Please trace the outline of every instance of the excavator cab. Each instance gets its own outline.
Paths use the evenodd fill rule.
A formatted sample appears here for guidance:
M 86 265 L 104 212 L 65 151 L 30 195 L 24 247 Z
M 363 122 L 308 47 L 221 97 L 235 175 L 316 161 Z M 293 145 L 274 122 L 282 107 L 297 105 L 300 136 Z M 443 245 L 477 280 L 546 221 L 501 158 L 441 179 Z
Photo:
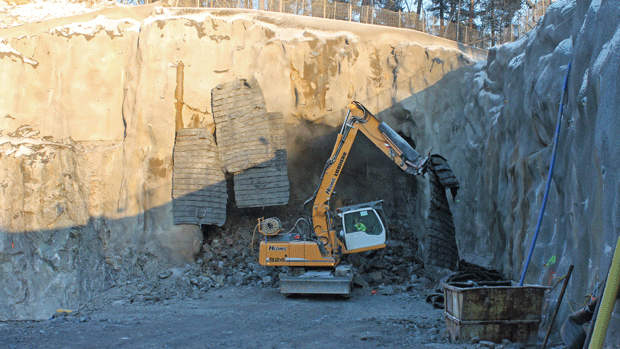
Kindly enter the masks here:
M 383 200 L 339 208 L 337 211 L 338 215 L 342 220 L 342 229 L 340 233 L 340 237 L 345 244 L 347 252 L 355 252 L 361 250 L 368 250 L 374 247 L 384 245 L 387 238 L 387 226 L 381 203 Z

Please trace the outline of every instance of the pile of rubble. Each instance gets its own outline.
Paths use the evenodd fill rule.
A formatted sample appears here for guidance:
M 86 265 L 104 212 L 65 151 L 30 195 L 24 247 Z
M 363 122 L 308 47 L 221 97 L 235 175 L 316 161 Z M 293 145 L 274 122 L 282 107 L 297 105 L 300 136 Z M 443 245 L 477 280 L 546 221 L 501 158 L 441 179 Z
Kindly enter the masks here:
M 208 285 L 209 287 L 220 286 L 227 284 L 238 286 L 246 285 L 259 286 L 276 286 L 278 270 L 259 265 L 257 258 L 257 251 L 251 247 L 252 241 L 252 237 L 249 231 L 239 230 L 232 236 L 219 236 L 204 244 L 198 259 L 197 263 L 201 268 L 202 274 L 199 278 L 199 283 Z
M 352 265 L 356 273 L 353 280 L 354 286 L 363 287 L 379 288 L 380 292 L 384 294 L 389 294 L 409 289 L 413 287 L 431 287 L 435 280 L 425 271 L 424 266 L 422 252 L 419 248 L 419 241 L 415 235 L 402 232 L 394 227 L 390 227 L 390 235 L 391 239 L 386 242 L 386 248 L 357 254 L 345 255 L 345 261 Z
M 212 238 L 207 237 L 197 261 L 202 274 L 194 277 L 195 282 L 198 287 L 215 287 L 225 285 L 278 286 L 279 274 L 283 268 L 266 267 L 259 265 L 257 258 L 257 241 L 251 242 L 256 238 L 249 229 L 232 229 L 227 231 L 217 228 Z M 431 280 L 424 271 L 421 253 L 418 249 L 418 241 L 415 236 L 403 234 L 392 227 L 391 231 L 392 239 L 387 241 L 386 248 L 380 250 L 343 256 L 344 262 L 352 265 L 355 272 L 354 285 L 358 287 L 370 287 L 384 289 L 388 294 L 404 290 L 417 284 L 430 284 Z
M 149 263 L 140 274 L 117 280 L 108 291 L 104 292 L 98 301 L 121 306 L 125 304 L 137 302 L 144 303 L 167 302 L 174 298 L 191 298 L 198 299 L 208 297 L 208 290 L 227 286 L 268 287 L 279 287 L 279 275 L 284 269 L 258 265 L 258 232 L 254 235 L 251 229 L 252 222 L 249 218 L 223 227 L 213 227 L 205 233 L 205 240 L 195 263 L 179 268 L 165 269 L 157 263 Z M 412 289 L 431 289 L 436 285 L 436 281 L 424 268 L 416 237 L 402 233 L 391 227 L 391 237 L 385 249 L 344 256 L 344 262 L 352 265 L 354 272 L 353 286 L 360 288 L 367 288 L 380 294 L 389 295 Z

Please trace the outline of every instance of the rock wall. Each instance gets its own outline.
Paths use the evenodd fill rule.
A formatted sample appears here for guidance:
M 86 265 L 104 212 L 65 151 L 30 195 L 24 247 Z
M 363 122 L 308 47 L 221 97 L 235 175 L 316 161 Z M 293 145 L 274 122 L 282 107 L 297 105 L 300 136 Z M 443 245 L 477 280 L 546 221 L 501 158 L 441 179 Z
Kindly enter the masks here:
M 285 117 L 291 200 L 282 212 L 292 215 L 313 191 L 348 102 L 355 98 L 412 141 L 419 153 L 435 152 L 447 157 L 462 186 L 456 201 L 452 203 L 460 252 L 466 260 L 496 267 L 518 280 L 535 230 L 545 188 L 567 62 L 572 61 L 550 196 L 526 282 L 547 285 L 575 264 L 568 293 L 574 309 L 605 276 L 620 230 L 619 201 L 618 110 L 619 11 L 616 4 L 594 1 L 556 1 L 534 31 L 517 41 L 491 50 L 487 61 L 474 64 L 476 52 L 464 52 L 442 40 L 409 31 L 256 12 L 179 10 L 149 7 L 116 10 L 0 31 L 2 40 L 0 122 L 2 150 L 0 264 L 2 299 L 1 318 L 46 318 L 55 308 L 72 307 L 131 274 L 153 270 L 153 263 L 180 264 L 191 261 L 201 245 L 202 234 L 198 226 L 172 226 L 171 190 L 172 158 L 175 130 L 188 127 L 214 128 L 209 93 L 216 85 L 240 78 L 255 78 L 263 91 L 267 112 L 281 112 Z M 402 231 L 418 235 L 424 246 L 428 188 L 426 181 L 405 176 L 361 137 L 346 165 L 334 199 L 336 205 L 385 198 L 391 222 Z M 265 211 L 226 210 L 239 215 L 263 215 Z M 558 320 L 569 311 L 566 302 Z M 617 310 L 612 325 L 619 322 Z
M 535 231 L 544 195 L 550 164 L 564 79 L 570 61 L 572 65 L 568 79 L 555 166 L 549 196 L 538 239 L 525 279 L 526 283 L 549 285 L 565 274 L 570 264 L 575 266 L 562 310 L 558 317 L 560 324 L 570 310 L 578 308 L 606 276 L 620 231 L 619 160 L 618 156 L 620 124 L 618 116 L 618 71 L 620 52 L 620 9 L 615 3 L 596 1 L 557 1 L 552 4 L 535 30 L 515 42 L 491 49 L 487 61 L 449 73 L 434 85 L 399 102 L 384 113 L 409 116 L 419 128 L 415 137 L 419 150 L 435 145 L 437 152 L 447 157 L 460 180 L 459 201 L 453 204 L 460 250 L 466 260 L 500 268 L 515 280 L 519 280 Z M 617 331 L 620 315 L 615 311 L 607 344 L 617 348 L 620 342 Z M 557 289 L 550 299 L 557 299 Z
M 267 112 L 281 112 L 285 120 L 291 189 L 290 208 L 295 207 L 312 194 L 349 102 L 355 98 L 374 111 L 384 110 L 397 101 L 432 86 L 449 72 L 468 66 L 480 53 L 445 40 L 406 30 L 251 11 L 171 9 L 151 5 L 112 9 L 0 30 L 0 116 L 1 203 L 0 216 L 0 319 L 46 319 L 57 308 L 74 309 L 97 293 L 138 273 L 155 271 L 157 263 L 168 266 L 191 262 L 201 246 L 203 236 L 199 225 L 173 225 L 172 200 L 173 148 L 177 129 L 202 127 L 214 131 L 210 91 L 217 85 L 238 79 L 255 79 L 263 91 Z M 338 188 L 340 203 L 386 198 L 394 223 L 417 234 L 424 231 L 423 221 L 417 221 L 416 180 L 405 176 L 361 139 L 358 154 L 351 156 Z M 409 120 L 391 118 L 389 123 L 409 137 L 415 134 L 418 127 Z

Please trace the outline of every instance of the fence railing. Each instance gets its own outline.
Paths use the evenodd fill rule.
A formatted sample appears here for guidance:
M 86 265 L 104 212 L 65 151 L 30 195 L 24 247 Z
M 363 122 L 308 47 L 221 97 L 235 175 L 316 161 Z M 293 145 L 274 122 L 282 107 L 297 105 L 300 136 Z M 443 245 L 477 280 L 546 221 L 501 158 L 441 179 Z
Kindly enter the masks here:
M 546 11 L 551 4 L 554 0 L 539 0 L 532 8 L 528 8 L 527 10 L 519 12 L 516 17 L 518 28 L 518 35 L 524 34 L 534 29 L 539 20 L 545 15 Z
M 519 16 L 519 24 L 510 26 L 501 33 L 493 35 L 480 31 L 467 25 L 439 19 L 425 14 L 419 16 L 412 12 L 396 12 L 356 3 L 352 0 L 348 3 L 336 1 L 320 0 L 168 0 L 170 5 L 176 7 L 232 8 L 261 10 L 313 17 L 356 22 L 417 30 L 435 36 L 483 49 L 487 49 L 493 46 L 512 41 L 516 39 L 533 28 L 535 24 L 544 14 L 547 8 L 553 0 L 541 0 L 537 2 L 534 8 Z M 142 3 L 149 0 L 119 0 L 128 3 Z

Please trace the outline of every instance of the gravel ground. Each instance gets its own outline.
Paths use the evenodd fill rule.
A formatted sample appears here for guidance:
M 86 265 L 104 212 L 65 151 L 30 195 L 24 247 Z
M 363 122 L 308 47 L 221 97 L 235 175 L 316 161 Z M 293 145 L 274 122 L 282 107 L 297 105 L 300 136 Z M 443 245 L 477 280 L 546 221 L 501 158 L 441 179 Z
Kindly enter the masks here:
M 412 290 L 390 295 L 373 294 L 371 288 L 355 289 L 350 299 L 333 296 L 307 296 L 285 297 L 275 287 L 225 286 L 187 296 L 178 296 L 154 302 L 133 301 L 125 297 L 114 300 L 116 296 L 124 294 L 113 290 L 114 295 L 104 294 L 95 302 L 81 310 L 55 316 L 46 321 L 12 321 L 0 323 L 0 347 L 5 348 L 320 348 L 464 348 L 524 348 L 523 344 L 451 343 L 447 333 L 442 310 L 434 308 L 425 301 L 425 290 Z

